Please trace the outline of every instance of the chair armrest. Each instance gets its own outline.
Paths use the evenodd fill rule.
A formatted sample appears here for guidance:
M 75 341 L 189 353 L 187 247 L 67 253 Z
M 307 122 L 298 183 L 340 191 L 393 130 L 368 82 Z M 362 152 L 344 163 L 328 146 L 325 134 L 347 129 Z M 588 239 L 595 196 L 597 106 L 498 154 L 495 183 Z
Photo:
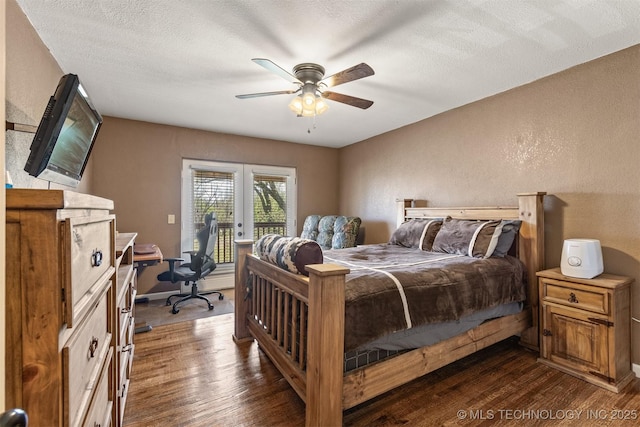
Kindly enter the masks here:
M 169 263 L 169 268 L 172 278 L 175 270 L 175 266 L 176 262 L 182 262 L 185 260 L 182 258 L 164 258 L 164 262 L 165 261 Z

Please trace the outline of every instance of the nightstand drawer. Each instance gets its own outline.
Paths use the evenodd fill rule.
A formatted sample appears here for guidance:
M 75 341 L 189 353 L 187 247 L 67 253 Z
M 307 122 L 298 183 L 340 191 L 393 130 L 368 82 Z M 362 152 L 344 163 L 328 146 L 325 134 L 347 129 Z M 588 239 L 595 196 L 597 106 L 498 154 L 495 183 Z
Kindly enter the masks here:
M 609 314 L 609 299 L 606 289 L 594 287 L 586 287 L 576 284 L 556 281 L 551 279 L 542 279 L 543 289 L 543 298 L 545 301 L 590 311 L 603 314 Z

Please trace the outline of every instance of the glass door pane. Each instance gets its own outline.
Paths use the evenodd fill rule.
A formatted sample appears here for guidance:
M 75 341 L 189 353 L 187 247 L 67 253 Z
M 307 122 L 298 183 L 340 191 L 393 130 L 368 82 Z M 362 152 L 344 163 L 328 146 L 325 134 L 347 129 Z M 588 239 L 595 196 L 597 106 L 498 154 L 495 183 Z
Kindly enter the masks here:
M 255 241 L 266 234 L 278 234 L 286 236 L 296 236 L 296 172 L 294 168 L 258 165 L 245 165 L 244 175 L 245 191 L 245 201 L 244 206 L 246 227 L 244 231 L 246 239 L 251 239 Z
M 182 252 L 197 250 L 198 243 L 196 237 L 197 231 L 203 226 L 205 214 L 212 212 L 216 214 L 218 222 L 218 233 L 214 255 L 218 272 L 232 269 L 234 261 L 234 241 L 237 233 L 242 233 L 243 211 L 243 196 L 242 191 L 243 169 L 242 165 L 184 159 L 183 165 L 182 216 L 181 247 Z
M 287 225 L 287 185 L 285 177 L 278 176 L 254 175 L 253 180 L 253 237 L 255 241 L 266 234 L 275 234 L 286 235 Z
M 296 202 L 295 169 L 282 167 L 249 165 L 184 159 L 182 181 L 182 219 L 181 248 L 183 252 L 199 249 L 195 233 L 204 225 L 204 216 L 211 211 L 217 215 L 219 230 L 214 255 L 217 266 L 216 273 L 229 272 L 234 266 L 234 239 L 249 239 L 256 240 L 266 234 L 273 233 L 292 236 L 296 235 Z
M 202 170 L 194 170 L 193 177 L 193 193 L 194 209 L 192 218 L 192 230 L 198 230 L 203 227 L 205 213 L 215 213 L 218 221 L 218 233 L 214 258 L 217 265 L 233 263 L 233 254 L 235 198 L 234 177 L 233 173 L 229 172 Z M 193 250 L 198 250 L 198 242 L 195 238 Z

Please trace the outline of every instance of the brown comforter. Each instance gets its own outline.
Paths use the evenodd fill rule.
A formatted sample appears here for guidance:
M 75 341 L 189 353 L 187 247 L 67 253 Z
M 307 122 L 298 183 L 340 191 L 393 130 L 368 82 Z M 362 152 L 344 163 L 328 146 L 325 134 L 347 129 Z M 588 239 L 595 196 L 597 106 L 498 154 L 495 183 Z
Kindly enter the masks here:
M 351 269 L 346 285 L 345 351 L 354 349 L 368 342 L 390 333 L 428 323 L 456 320 L 475 311 L 506 303 L 525 300 L 524 268 L 521 262 L 514 257 L 480 259 L 464 256 L 430 252 L 393 245 L 381 244 L 325 251 L 324 262 L 343 265 Z

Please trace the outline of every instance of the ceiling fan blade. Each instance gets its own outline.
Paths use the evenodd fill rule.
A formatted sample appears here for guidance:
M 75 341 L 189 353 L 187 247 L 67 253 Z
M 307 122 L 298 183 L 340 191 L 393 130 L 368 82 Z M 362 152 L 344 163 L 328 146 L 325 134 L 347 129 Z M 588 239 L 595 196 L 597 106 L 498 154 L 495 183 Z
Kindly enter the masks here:
M 366 109 L 373 105 L 373 101 L 355 97 L 333 92 L 326 91 L 322 93 L 322 97 L 325 98 L 352 106 L 357 107 L 362 109 Z
M 299 91 L 299 89 L 295 90 L 277 91 L 270 92 L 256 93 L 250 94 L 236 95 L 236 98 L 243 99 L 251 98 L 268 96 L 284 94 L 293 94 Z
M 274 73 L 278 75 L 288 81 L 293 83 L 297 83 L 302 84 L 300 80 L 292 74 L 277 65 L 268 59 L 259 58 L 255 58 L 251 60 L 263 67 L 269 71 Z
M 370 76 L 375 74 L 373 69 L 365 63 L 361 63 L 350 68 L 344 70 L 322 80 L 321 83 L 325 84 L 327 87 L 331 87 L 335 86 L 359 79 Z

